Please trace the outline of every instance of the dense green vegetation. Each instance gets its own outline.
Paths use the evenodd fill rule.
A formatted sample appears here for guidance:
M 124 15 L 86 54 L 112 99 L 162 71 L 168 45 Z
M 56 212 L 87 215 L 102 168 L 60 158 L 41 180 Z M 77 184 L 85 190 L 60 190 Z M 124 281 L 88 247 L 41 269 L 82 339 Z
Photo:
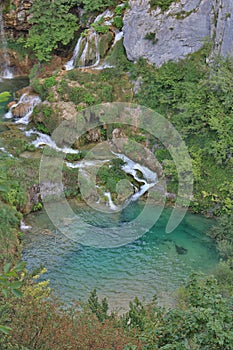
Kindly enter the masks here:
M 172 350 L 194 349 L 227 350 L 232 348 L 233 336 L 232 314 L 233 308 L 233 185 L 232 177 L 233 156 L 233 84 L 233 59 L 216 58 L 207 65 L 206 60 L 209 53 L 208 46 L 184 60 L 176 63 L 168 62 L 158 69 L 141 60 L 135 64 L 128 62 L 125 56 L 122 42 L 119 42 L 112 58 L 117 67 L 99 72 L 84 72 L 73 70 L 62 75 L 56 74 L 41 80 L 39 75 L 43 70 L 43 64 L 34 66 L 31 76 L 32 87 L 42 98 L 50 103 L 56 102 L 57 95 L 60 102 L 72 102 L 78 110 L 98 103 L 118 101 L 135 102 L 155 110 L 168 118 L 178 130 L 187 144 L 193 163 L 194 181 L 194 195 L 190 207 L 192 211 L 220 217 L 217 224 L 208 234 L 216 240 L 221 260 L 212 277 L 192 275 L 185 285 L 176 292 L 176 301 L 170 310 L 159 306 L 156 301 L 149 305 L 143 305 L 137 298 L 130 303 L 128 314 L 118 316 L 109 312 L 106 299 L 99 301 L 96 291 L 92 292 L 86 305 L 76 305 L 70 309 L 60 304 L 50 292 L 46 282 L 38 282 L 29 275 L 22 265 L 16 264 L 20 257 L 22 234 L 19 229 L 23 213 L 40 209 L 42 205 L 40 201 L 28 208 L 28 194 L 33 185 L 38 183 L 39 159 L 16 158 L 26 151 L 36 151 L 27 140 L 14 131 L 14 138 L 8 136 L 8 131 L 2 133 L 4 144 L 12 155 L 0 154 L 0 294 L 0 348 L 4 350 L 88 349 L 149 350 L 155 349 Z M 31 27 L 26 45 L 40 62 L 48 62 L 54 52 L 58 53 L 62 46 L 71 42 L 79 26 L 75 12 L 78 6 L 82 7 L 87 17 L 90 12 L 102 11 L 109 6 L 116 7 L 115 26 L 122 28 L 121 9 L 117 8 L 118 1 L 108 0 L 64 0 L 46 1 L 33 1 Z M 163 166 L 170 192 L 176 192 L 178 183 L 175 166 L 168 152 L 157 140 L 141 132 L 137 135 L 129 130 L 124 130 L 131 139 L 144 143 L 148 138 L 149 146 Z M 50 134 L 57 125 L 57 112 L 49 103 L 35 108 L 34 119 L 37 129 Z M 122 163 L 113 161 L 111 169 L 103 166 L 97 175 L 97 180 L 113 193 L 117 182 L 128 178 L 119 168 Z M 67 196 L 79 196 L 79 189 L 76 181 L 78 170 L 65 168 L 63 176 Z M 159 7 L 165 12 L 173 1 L 149 1 L 152 8 Z M 67 155 L 68 160 L 78 160 L 82 155 Z M 0 97 L 0 102 L 6 101 L 10 95 L 4 92 Z M 140 86 L 133 94 L 132 85 L 140 81 Z M 107 131 L 102 129 L 101 136 L 104 141 L 108 136 Z M 155 33 L 149 33 L 147 40 L 155 40 Z
M 74 37 L 75 32 L 77 32 L 79 28 L 77 18 L 74 14 L 78 7 L 83 7 L 85 13 L 100 11 L 102 11 L 109 6 L 116 6 L 119 1 L 113 0 L 56 0 L 52 1 L 48 0 L 43 1 L 41 0 L 35 0 L 30 11 L 32 15 L 30 20 L 31 26 L 28 37 L 25 44 L 25 47 L 31 49 L 34 54 L 40 62 L 48 62 L 51 58 L 52 53 L 56 50 L 62 49 L 62 46 L 69 44 Z M 116 24 L 119 28 L 122 26 L 121 17 L 116 18 Z
M 31 22 L 32 24 L 27 41 L 26 46 L 32 49 L 36 56 L 40 61 L 47 61 L 50 59 L 52 51 L 57 48 L 60 43 L 64 45 L 68 44 L 73 37 L 74 33 L 78 28 L 77 23 L 77 18 L 73 14 L 69 13 L 70 6 L 66 1 L 58 0 L 52 1 L 46 0 L 48 1 L 34 1 L 31 12 L 32 16 Z M 41 16 L 42 12 L 44 14 Z
M 0 302 L 0 324 L 10 325 L 12 333 L 9 328 L 1 329 L 7 333 L 0 338 L 1 349 L 5 350 L 12 349 L 45 349 L 78 349 L 86 350 L 90 349 L 149 350 L 154 349 L 179 350 L 188 349 L 230 350 L 233 341 L 232 308 L 232 297 L 223 297 L 222 292 L 215 279 L 211 277 L 192 275 L 187 283 L 179 292 L 179 302 L 174 308 L 167 310 L 157 305 L 156 297 L 151 305 L 144 306 L 137 298 L 130 304 L 129 311 L 121 317 L 108 312 L 108 305 L 106 299 L 99 301 L 95 289 L 91 294 L 86 304 L 79 305 L 78 309 L 73 307 L 65 311 L 56 309 L 60 306 L 56 300 L 45 301 L 45 297 L 50 294 L 46 282 L 32 283 L 29 279 L 24 277 L 24 284 L 21 288 L 22 297 L 12 295 L 7 297 L 3 296 Z M 11 282 L 11 286 L 19 287 L 21 283 Z M 7 278 L 6 274 L 2 274 L 0 278 Z
M 232 108 L 232 87 L 231 80 L 233 76 L 231 59 L 216 59 L 215 63 L 207 66 L 205 62 L 208 50 L 204 49 L 185 60 L 177 63 L 169 62 L 157 70 L 142 60 L 132 69 L 132 76 L 135 80 L 139 75 L 143 82 L 140 91 L 135 95 L 134 100 L 139 103 L 155 110 L 168 118 L 175 126 L 182 136 L 188 146 L 190 154 L 193 160 L 193 169 L 195 181 L 194 197 L 191 206 L 194 211 L 212 212 L 217 215 L 223 212 L 229 213 L 233 205 L 232 176 L 233 127 Z M 164 164 L 166 173 L 171 179 L 169 186 L 172 192 L 176 187 L 176 171 L 173 163 L 168 154 L 160 148 L 155 153 Z

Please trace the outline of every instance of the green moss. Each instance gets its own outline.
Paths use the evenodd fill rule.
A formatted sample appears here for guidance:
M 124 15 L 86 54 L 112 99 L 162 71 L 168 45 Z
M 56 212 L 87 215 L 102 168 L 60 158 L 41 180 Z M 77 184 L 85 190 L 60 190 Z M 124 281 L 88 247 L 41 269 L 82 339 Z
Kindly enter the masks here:
M 117 42 L 116 43 L 106 58 L 106 62 L 110 65 L 112 65 L 118 67 L 122 70 L 123 70 L 127 71 L 130 67 L 132 64 L 132 63 L 128 61 L 123 44 L 123 39 L 122 39 Z
M 108 51 L 113 38 L 111 33 L 109 30 L 107 34 L 101 35 L 98 46 L 101 59 L 102 58 L 104 58 L 107 52 Z
M 194 12 L 192 11 L 180 11 L 178 14 L 177 12 L 175 16 L 176 18 L 177 19 L 183 19 L 187 17 L 192 13 Z

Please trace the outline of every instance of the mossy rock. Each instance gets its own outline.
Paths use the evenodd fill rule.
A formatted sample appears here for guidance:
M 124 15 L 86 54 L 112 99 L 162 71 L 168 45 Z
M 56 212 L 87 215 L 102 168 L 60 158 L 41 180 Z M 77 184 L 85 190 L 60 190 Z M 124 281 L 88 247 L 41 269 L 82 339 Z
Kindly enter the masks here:
M 123 44 L 123 39 L 120 40 L 116 42 L 116 43 L 110 51 L 106 58 L 106 63 L 112 66 L 121 66 L 129 64 L 129 60 L 128 62 L 125 52 L 125 50 Z
M 102 58 L 104 58 L 109 49 L 110 49 L 112 41 L 113 41 L 113 33 L 109 31 L 107 31 L 109 32 L 100 36 L 99 44 L 98 44 L 100 56 Z

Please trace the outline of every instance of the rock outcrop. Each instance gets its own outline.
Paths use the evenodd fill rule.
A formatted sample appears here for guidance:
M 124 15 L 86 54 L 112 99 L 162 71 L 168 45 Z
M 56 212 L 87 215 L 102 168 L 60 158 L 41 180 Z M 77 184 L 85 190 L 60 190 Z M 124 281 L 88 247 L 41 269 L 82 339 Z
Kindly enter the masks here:
M 233 0 L 175 0 L 164 13 L 159 7 L 150 7 L 151 0 L 131 0 L 129 3 L 129 10 L 125 13 L 123 30 L 124 34 L 124 44 L 128 58 L 133 61 L 137 60 L 141 57 L 146 59 L 151 63 L 160 66 L 165 62 L 170 60 L 177 61 L 200 49 L 207 40 L 212 42 L 213 52 L 223 55 L 233 55 Z
M 5 28 L 9 36 L 16 38 L 18 38 L 22 33 L 26 31 L 30 28 L 29 19 L 31 15 L 29 11 L 32 5 L 33 1 L 31 0 L 13 0 L 5 4 L 5 6 L 4 7 L 4 2 L 3 0 L 3 4 L 5 11 L 4 18 L 5 24 Z

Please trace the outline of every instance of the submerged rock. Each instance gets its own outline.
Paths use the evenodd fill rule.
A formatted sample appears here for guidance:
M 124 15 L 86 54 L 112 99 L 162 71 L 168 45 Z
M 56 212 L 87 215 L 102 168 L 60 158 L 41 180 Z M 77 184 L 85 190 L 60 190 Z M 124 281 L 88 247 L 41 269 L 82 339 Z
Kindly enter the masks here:
M 185 248 L 181 246 L 179 246 L 176 244 L 175 243 L 176 252 L 180 255 L 182 255 L 187 254 L 188 250 Z

